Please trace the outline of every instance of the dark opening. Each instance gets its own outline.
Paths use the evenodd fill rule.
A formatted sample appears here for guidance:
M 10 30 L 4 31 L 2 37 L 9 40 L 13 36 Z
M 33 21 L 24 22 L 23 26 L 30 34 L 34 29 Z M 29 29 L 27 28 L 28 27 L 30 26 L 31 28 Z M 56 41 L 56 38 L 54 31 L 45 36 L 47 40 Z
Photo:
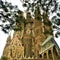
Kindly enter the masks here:
M 46 53 L 44 53 L 44 56 L 46 56 Z
M 58 56 L 58 54 L 55 47 L 53 47 L 53 51 L 54 55 Z
M 42 55 L 40 53 L 39 57 L 42 58 Z
M 50 49 L 48 52 L 48 54 L 50 59 L 52 60 L 52 54 Z
M 47 58 L 47 54 L 45 52 L 44 54 L 44 58 Z
M 48 53 L 51 54 L 51 50 L 49 50 Z

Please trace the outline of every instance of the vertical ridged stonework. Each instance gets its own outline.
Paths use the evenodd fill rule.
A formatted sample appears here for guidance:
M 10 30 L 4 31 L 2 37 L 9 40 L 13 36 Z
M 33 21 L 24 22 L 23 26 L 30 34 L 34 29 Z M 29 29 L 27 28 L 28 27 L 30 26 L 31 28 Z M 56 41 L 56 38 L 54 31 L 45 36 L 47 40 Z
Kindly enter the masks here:
M 24 47 L 22 45 L 20 38 L 20 32 L 18 31 L 19 32 L 14 32 L 13 40 L 12 38 L 10 41 L 11 42 L 7 42 L 6 46 L 4 50 L 3 55 L 8 57 L 9 60 L 14 60 L 15 59 L 19 60 L 20 58 L 24 57 Z M 9 45 L 7 44 L 9 43 Z
M 42 17 L 40 16 L 39 18 L 38 13 L 37 11 L 35 14 L 36 18 L 32 19 L 34 18 L 32 18 L 30 13 L 27 13 L 27 15 L 24 23 L 22 23 L 22 30 L 21 31 L 19 30 L 14 32 L 14 35 L 12 39 L 11 38 L 10 36 L 7 40 L 8 41 L 4 50 L 3 55 L 3 56 L 7 56 L 10 60 L 15 60 L 13 59 L 20 60 L 20 58 L 28 58 L 28 57 L 32 58 L 33 56 L 34 60 L 36 57 L 38 60 L 39 55 L 39 51 L 41 50 L 40 44 L 41 45 L 49 35 L 52 35 L 48 33 L 45 33 L 45 31 L 49 31 L 51 28 L 51 26 L 48 26 L 44 25 L 44 21 Z M 46 23 L 48 23 L 48 19 L 47 22 L 45 19 Z M 17 25 L 17 27 L 18 27 L 18 26 Z M 47 29 L 47 27 L 48 27 L 48 28 Z
M 25 23 L 24 33 L 23 38 L 24 50 L 24 56 L 28 58 L 28 57 L 32 57 L 32 41 L 34 34 L 33 36 L 34 30 L 33 32 L 33 27 L 34 23 L 33 25 L 33 19 L 31 17 L 30 13 L 27 13 L 27 17 Z

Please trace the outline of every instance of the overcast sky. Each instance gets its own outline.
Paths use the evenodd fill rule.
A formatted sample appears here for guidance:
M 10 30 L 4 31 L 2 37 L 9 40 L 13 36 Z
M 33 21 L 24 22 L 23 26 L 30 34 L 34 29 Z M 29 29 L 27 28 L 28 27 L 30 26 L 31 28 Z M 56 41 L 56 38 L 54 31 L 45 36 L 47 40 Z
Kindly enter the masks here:
M 0 58 L 3 52 L 3 50 L 5 46 L 8 35 L 6 33 L 5 35 L 3 31 L 1 31 L 1 27 L 0 30 Z M 6 0 L 7 1 L 12 3 L 14 5 L 18 5 L 19 9 L 21 9 L 23 12 L 24 10 L 20 1 L 21 0 Z M 4 2 L 5 0 L 3 0 Z
M 6 40 L 8 36 L 7 34 L 3 34 L 5 33 L 1 31 L 1 28 L 0 31 L 0 58 L 2 56 L 3 50 L 5 46 L 6 42 Z M 7 1 L 12 3 L 14 5 L 18 5 L 19 9 L 22 9 L 20 10 L 24 11 L 24 8 L 23 8 L 21 3 L 20 0 L 6 0 Z M 59 48 L 60 46 L 60 36 L 57 40 L 55 37 L 57 44 L 58 42 Z M 4 0 L 2 0 L 4 1 L 6 1 Z M 60 1 L 60 0 L 59 0 L 59 1 Z

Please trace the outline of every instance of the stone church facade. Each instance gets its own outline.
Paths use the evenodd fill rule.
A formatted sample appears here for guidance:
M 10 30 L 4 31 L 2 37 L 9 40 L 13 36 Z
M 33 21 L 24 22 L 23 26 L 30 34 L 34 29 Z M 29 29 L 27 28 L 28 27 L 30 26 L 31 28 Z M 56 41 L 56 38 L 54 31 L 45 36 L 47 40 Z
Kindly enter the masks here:
M 39 16 L 41 15 L 37 13 L 39 12 L 35 11 L 35 18 L 32 18 L 30 13 L 27 13 L 25 21 L 25 25 L 23 22 L 21 26 L 22 26 L 22 30 L 20 31 L 21 30 L 17 31 L 14 31 L 14 34 L 12 40 L 10 36 L 7 38 L 7 43 L 4 50 L 3 55 L 4 56 L 8 58 L 8 60 L 18 60 L 23 59 L 21 60 L 28 59 L 36 59 L 41 60 L 39 59 L 43 60 L 41 59 L 45 60 L 46 57 L 46 60 L 50 60 L 48 59 L 52 60 L 55 60 L 54 57 L 55 59 L 54 55 L 54 53 L 56 57 L 57 55 L 59 58 L 60 53 L 59 55 L 59 51 L 57 47 L 54 46 L 56 46 L 54 42 L 51 41 L 51 39 L 53 36 L 52 31 L 51 33 L 52 29 L 51 25 L 45 25 L 49 23 L 51 22 L 49 20 L 47 16 L 45 20 L 41 18 L 43 17 Z M 47 14 L 44 12 L 43 15 L 44 16 Z M 23 13 L 21 13 L 20 15 L 21 17 Z M 20 24 L 18 23 L 16 26 L 17 26 Z M 44 20 L 45 22 L 46 24 L 44 24 Z M 56 60 L 58 60 L 57 58 Z

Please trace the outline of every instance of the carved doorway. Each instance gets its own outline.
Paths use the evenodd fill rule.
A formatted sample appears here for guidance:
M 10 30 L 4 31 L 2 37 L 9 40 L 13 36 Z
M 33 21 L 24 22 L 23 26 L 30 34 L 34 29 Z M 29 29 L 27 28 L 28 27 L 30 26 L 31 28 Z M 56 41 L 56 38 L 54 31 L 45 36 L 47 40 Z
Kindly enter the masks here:
M 47 55 L 48 54 L 44 53 L 44 60 L 47 60 Z
M 48 50 L 49 59 L 52 60 L 53 60 L 51 50 Z

